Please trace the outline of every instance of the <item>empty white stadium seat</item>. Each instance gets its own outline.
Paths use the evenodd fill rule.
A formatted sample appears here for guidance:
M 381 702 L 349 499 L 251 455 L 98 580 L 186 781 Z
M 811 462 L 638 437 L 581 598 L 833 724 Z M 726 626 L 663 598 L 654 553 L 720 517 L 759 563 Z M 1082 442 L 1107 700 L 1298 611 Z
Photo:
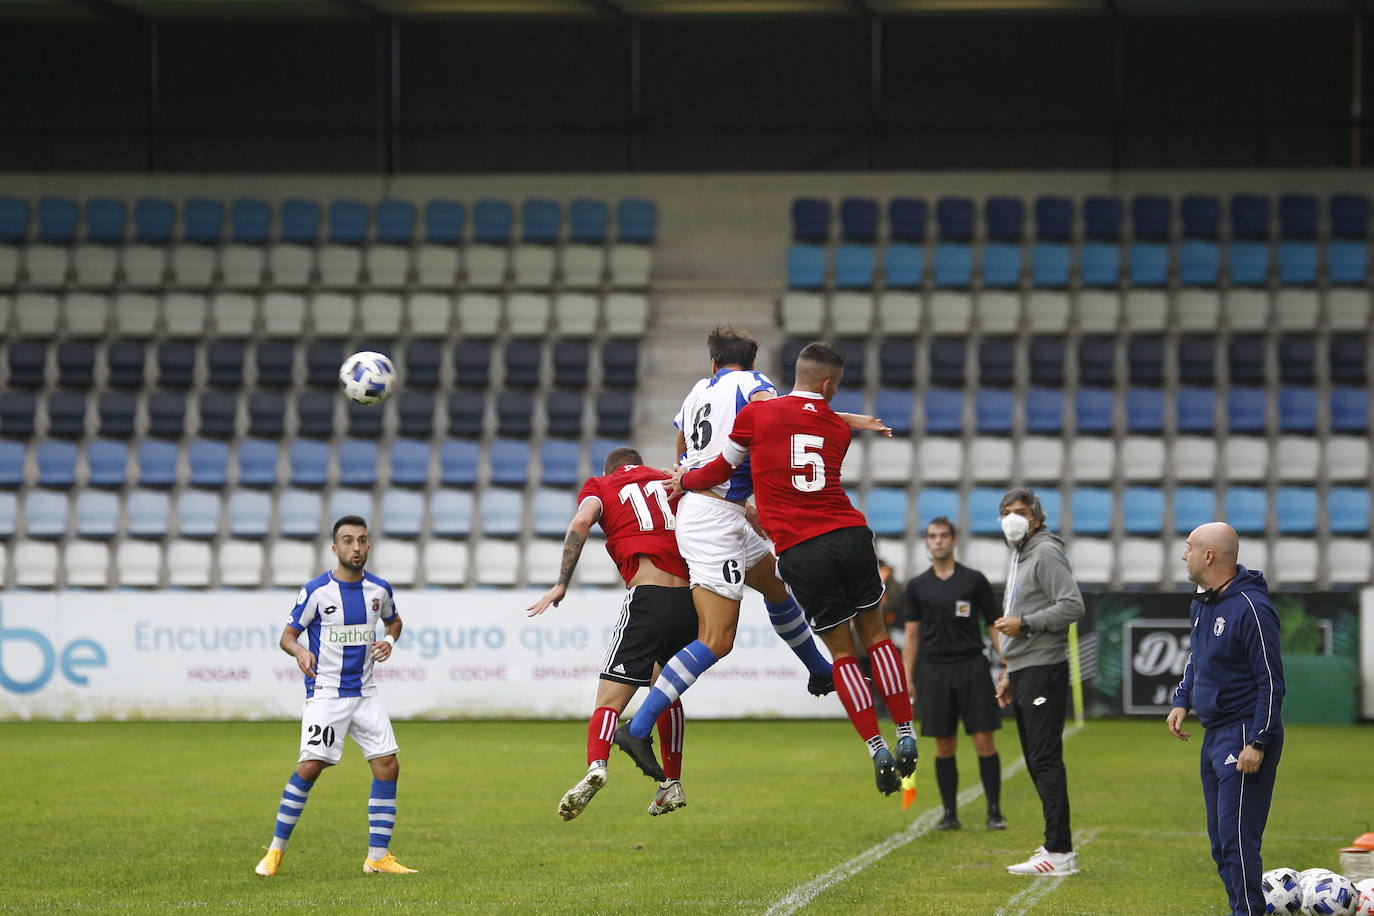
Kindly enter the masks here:
M 1313 538 L 1278 538 L 1266 579 L 1282 587 L 1290 587 L 1315 584 L 1319 577 L 1319 557 L 1317 541 Z
M 1119 557 L 1119 566 L 1121 581 L 1126 584 L 1144 585 L 1159 583 L 1164 575 L 1165 552 L 1163 543 L 1156 539 L 1136 538 L 1124 538 L 1120 544 Z M 1179 561 L 1179 568 L 1184 565 Z
M 832 333 L 837 336 L 850 337 L 866 337 L 874 331 L 875 307 L 872 294 L 853 292 L 841 292 L 835 294 L 830 300 L 830 310 Z
M 1269 312 L 1269 291 L 1260 289 L 1232 289 L 1227 292 L 1225 299 L 1226 320 L 1230 331 L 1252 332 L 1265 330 L 1268 324 Z
M 204 289 L 212 285 L 216 267 L 216 249 L 208 247 L 195 245 L 178 245 L 171 250 L 170 263 L 170 282 L 173 287 L 185 289 Z
M 37 541 L 19 541 L 14 547 L 14 584 L 22 588 L 52 588 L 57 586 L 59 569 L 57 544 L 51 542 Z
M 548 587 L 556 583 L 560 572 L 563 547 L 562 542 L 546 539 L 535 539 L 527 543 L 525 551 L 525 571 L 527 584 L 532 587 Z M 584 558 L 582 562 L 592 562 L 599 558 L 589 556 Z
M 568 245 L 562 250 L 561 267 L 561 283 L 564 287 L 578 289 L 594 289 L 600 287 L 605 271 L 606 252 L 601 246 L 581 245 Z
M 466 337 L 493 337 L 499 332 L 502 309 L 500 297 L 487 293 L 463 293 L 457 301 L 457 312 L 459 331 Z
M 220 542 L 218 561 L 220 584 L 227 587 L 235 587 L 258 588 L 263 584 L 263 572 L 264 550 L 262 542 L 231 539 Z
M 1140 436 L 1133 436 L 1125 438 L 1121 451 L 1122 472 L 1126 480 L 1134 482 L 1141 481 L 1158 481 L 1163 480 L 1168 471 L 1164 440 L 1158 437 Z
M 1168 296 L 1165 291 L 1153 289 L 1133 289 L 1126 293 L 1124 304 L 1125 327 L 1132 333 L 1161 333 L 1166 329 L 1168 321 Z
M 506 300 L 505 309 L 507 330 L 514 336 L 545 336 L 550 330 L 551 305 L 547 295 L 528 292 L 512 293 Z
M 1221 472 L 1229 481 L 1238 482 L 1263 481 L 1267 474 L 1269 453 L 1267 442 L 1262 437 L 1230 437 L 1225 441 L 1221 458 Z
M 1183 482 L 1211 481 L 1216 477 L 1217 449 L 1215 439 L 1201 437 L 1183 436 L 1175 439 L 1172 446 L 1172 467 L 1176 480 Z
M 475 549 L 474 565 L 476 569 L 476 581 L 478 585 L 491 586 L 513 586 L 518 583 L 521 570 L 519 545 L 517 541 L 500 540 L 487 538 L 477 542 Z
M 375 289 L 399 289 L 404 288 L 409 278 L 410 268 L 410 251 L 407 247 L 392 245 L 374 245 L 365 253 L 365 269 L 368 279 L 368 285 Z
M 163 322 L 166 334 L 173 338 L 202 337 L 205 333 L 209 306 L 206 296 L 198 293 L 171 292 L 162 301 Z
M 581 586 L 622 586 L 623 582 L 614 563 L 610 559 L 604 548 L 604 541 L 589 539 L 575 573 L 575 582 Z M 601 529 L 593 527 L 593 533 L 598 533 Z
M 610 283 L 611 287 L 617 289 L 637 289 L 649 287 L 652 259 L 651 248 L 631 245 L 614 245 L 610 248 L 608 260 Z
M 437 293 L 417 293 L 410 296 L 407 303 L 407 313 L 411 335 L 419 337 L 443 337 L 448 334 L 453 316 L 453 301 L 449 295 Z
M 409 587 L 417 582 L 418 547 L 414 542 L 389 538 L 381 541 L 373 551 L 373 557 L 369 557 L 369 564 L 384 572 L 384 578 L 394 586 Z
M 930 331 L 935 334 L 967 334 L 972 327 L 973 298 L 967 293 L 939 290 L 930 294 L 928 302 L 928 308 Z
M 273 287 L 293 289 L 307 287 L 310 283 L 314 266 L 314 249 L 305 246 L 288 244 L 275 244 L 270 247 L 267 260 Z
M 814 337 L 821 334 L 824 324 L 824 302 L 822 296 L 816 293 L 791 291 L 783 295 L 780 305 L 780 314 L 782 329 L 785 335 L 800 337 Z
M 992 584 L 1003 584 L 1006 580 L 1009 553 L 1005 542 L 999 539 L 985 538 L 961 538 L 958 545 L 959 562 L 983 573 Z M 922 549 L 918 549 L 914 552 L 920 557 L 926 552 Z
M 81 540 L 72 540 L 67 543 L 64 551 L 63 564 L 66 585 L 70 587 L 93 588 L 107 588 L 110 584 L 110 551 L 107 543 Z
M 1333 481 L 1366 481 L 1369 477 L 1370 446 L 1367 438 L 1355 436 L 1331 436 L 1326 441 L 1326 461 L 1328 477 Z
M 851 444 L 844 458 L 841 470 L 841 483 L 847 487 L 857 486 L 862 482 L 865 468 L 868 464 L 868 445 L 865 441 L 856 438 Z
M 1213 289 L 1185 288 L 1177 291 L 1177 327 L 1182 332 L 1191 332 L 1215 334 L 1220 325 L 1221 311 L 1221 297 L 1219 292 Z
M 1325 302 L 1326 319 L 1330 330 L 1364 332 L 1369 328 L 1371 317 L 1371 291 L 1366 288 L 1333 288 L 1326 291 Z
M 318 255 L 318 268 L 320 285 L 326 288 L 345 289 L 353 289 L 359 284 L 362 272 L 363 254 L 360 248 L 353 246 L 327 244 L 320 249 Z
M 878 437 L 872 441 L 868 455 L 868 464 L 872 481 L 876 483 L 897 483 L 904 484 L 911 479 L 913 464 L 913 449 L 911 440 L 903 438 L 890 438 Z
M 270 584 L 277 587 L 298 587 L 318 575 L 324 567 L 320 567 L 316 553 L 316 547 L 312 542 L 278 539 L 271 544 L 269 561 L 270 569 Z
M 298 293 L 272 291 L 263 296 L 262 307 L 264 332 L 270 337 L 298 338 L 303 334 L 305 322 L 306 302 L 304 296 Z
M 402 319 L 402 301 L 399 294 L 378 292 L 371 292 L 362 294 L 359 304 L 362 334 L 383 337 L 392 337 L 400 335 Z
M 1279 329 L 1291 331 L 1312 331 L 1318 326 L 1320 306 L 1317 290 L 1298 288 L 1280 288 L 1277 292 L 1275 303 L 1276 318 Z
M 1361 584 L 1370 582 L 1374 574 L 1371 568 L 1371 545 L 1369 539 L 1359 538 L 1332 538 L 1328 543 L 1326 552 L 1327 564 L 1327 576 L 1332 584 Z
M 456 286 L 460 266 L 458 249 L 454 247 L 426 244 L 416 249 L 415 258 L 416 282 L 421 288 L 451 290 Z
M 559 334 L 565 336 L 591 336 L 596 333 L 598 322 L 598 303 L 595 296 L 585 293 L 565 292 L 558 295 L 554 302 L 554 313 Z
M 115 335 L 129 337 L 151 337 L 157 330 L 159 307 L 157 297 L 143 293 L 124 292 L 116 295 L 113 305 Z
M 467 286 L 478 288 L 499 288 L 503 286 L 506 278 L 508 255 L 507 248 L 488 245 L 472 245 L 465 250 L 464 266 Z
M 106 333 L 108 309 L 108 298 L 104 293 L 79 292 L 68 294 L 63 303 L 63 319 L 68 336 L 81 338 L 102 337 Z
M 77 287 L 87 289 L 108 289 L 113 286 L 119 266 L 118 250 L 113 247 L 101 245 L 78 245 L 72 255 L 72 262 L 74 283 Z
M 543 289 L 552 286 L 555 264 L 555 253 L 553 248 L 547 246 L 525 245 L 516 245 L 511 255 L 512 281 L 517 288 Z
M 959 439 L 942 437 L 926 437 L 919 442 L 920 453 L 918 463 L 923 483 L 957 483 L 963 478 L 963 464 L 964 452 L 962 443 Z
M 16 285 L 19 271 L 19 249 L 11 245 L 0 245 L 0 288 L 9 288 Z
M 242 293 L 225 293 L 216 293 L 211 302 L 211 311 L 214 321 L 215 336 L 223 338 L 235 338 L 250 337 L 253 333 L 256 322 L 256 301 L 253 296 Z
M 167 269 L 167 250 L 165 246 L 149 245 L 131 245 L 124 249 L 122 258 L 123 266 L 124 286 L 134 289 L 157 289 L 163 285 Z
M 423 558 L 425 582 L 430 586 L 462 586 L 467 584 L 470 552 L 468 543 L 464 541 L 439 538 L 432 538 L 425 544 Z
M 1284 436 L 1279 439 L 1273 456 L 1280 481 L 1312 482 L 1317 479 L 1320 468 L 1320 449 L 1318 441 L 1314 438 L 1299 436 Z
M 220 255 L 221 285 L 231 289 L 256 289 L 262 285 L 266 258 L 262 247 L 230 243 L 223 248 Z M 290 283 L 289 278 L 279 281 L 274 270 L 273 285 L 280 287 L 303 286 L 304 283 Z
M 1113 476 L 1115 460 L 1115 445 L 1109 438 L 1074 438 L 1070 448 L 1071 472 L 1075 481 L 1082 482 L 1109 482 Z
M 1264 537 L 1240 537 L 1240 547 L 1238 562 L 1248 568 L 1262 572 L 1268 569 L 1271 563 L 1268 545 Z M 1182 546 L 1180 543 L 1170 556 L 1171 574 L 1178 581 L 1187 581 L 1186 569 L 1181 559 Z
M 1090 289 L 1081 291 L 1077 297 L 1077 322 L 1079 330 L 1083 333 L 1101 334 L 1115 332 L 1118 328 L 1121 305 L 1121 295 L 1115 291 Z
M 318 336 L 330 338 L 341 338 L 350 336 L 353 330 L 356 301 L 352 295 L 340 292 L 321 292 L 311 295 L 309 309 L 314 333 Z
M 27 247 L 24 252 L 25 270 L 29 286 L 48 289 L 64 287 L 67 282 L 70 265 L 70 250 L 65 246 L 35 244 Z
M 1048 290 L 1034 290 L 1029 293 L 1026 308 L 1028 329 L 1035 334 L 1066 334 L 1068 329 L 1070 320 L 1070 300 L 1067 293 Z
M 59 315 L 59 298 L 51 293 L 21 292 L 13 300 L 13 316 L 15 332 L 21 337 L 55 337 Z
M 175 540 L 169 543 L 167 555 L 168 575 L 168 584 L 173 587 L 204 588 L 210 586 L 212 561 L 210 545 L 204 542 L 184 540 Z
M 626 337 L 638 337 L 644 335 L 648 321 L 648 300 L 643 294 L 613 293 L 605 299 L 604 312 L 606 330 L 611 336 Z
M 159 586 L 161 579 L 161 551 L 159 543 L 131 540 L 126 540 L 119 544 L 116 553 L 115 569 L 118 585 L 124 587 L 152 588 Z
M 979 294 L 976 305 L 979 328 L 984 335 L 1011 335 L 1017 333 L 1021 324 L 1020 292 L 997 290 L 989 290 Z
M 972 479 L 977 482 L 1008 482 L 1012 477 L 1013 455 L 1012 443 L 1010 439 L 989 437 L 974 438 L 969 451 Z
M 1112 578 L 1114 562 L 1114 552 L 1112 542 L 1108 539 L 1077 537 L 1068 545 L 1067 551 L 1075 579 L 1081 583 L 1104 584 L 1110 582 Z
M 885 335 L 892 336 L 915 335 L 919 331 L 923 312 L 921 298 L 917 293 L 907 292 L 884 292 L 878 297 L 877 308 L 878 324 Z
M 1032 483 L 1051 481 L 1058 481 L 1063 477 L 1064 455 L 1064 447 L 1061 439 L 1041 436 L 1027 436 L 1020 441 L 1020 473 L 1022 478 Z

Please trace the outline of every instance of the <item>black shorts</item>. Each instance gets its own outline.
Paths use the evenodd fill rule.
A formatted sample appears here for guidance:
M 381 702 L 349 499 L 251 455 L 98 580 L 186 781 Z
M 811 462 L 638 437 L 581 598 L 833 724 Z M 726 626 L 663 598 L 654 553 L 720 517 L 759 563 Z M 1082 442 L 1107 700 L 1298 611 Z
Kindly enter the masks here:
M 608 648 L 600 677 L 607 680 L 644 687 L 651 683 L 655 663 L 664 664 L 685 646 L 696 639 L 698 634 L 698 621 L 689 588 L 642 585 L 632 589 L 627 593 Z
M 885 593 L 878 567 L 871 530 L 865 525 L 834 530 L 799 543 L 782 552 L 778 559 L 778 570 L 802 607 L 813 630 L 819 633 L 833 629 L 852 619 L 858 611 L 876 607 Z
M 1002 716 L 998 705 L 987 659 L 981 654 L 969 660 L 945 663 L 920 661 L 916 666 L 916 689 L 921 721 L 921 734 L 930 737 L 953 737 L 961 717 L 967 734 L 1000 729 Z

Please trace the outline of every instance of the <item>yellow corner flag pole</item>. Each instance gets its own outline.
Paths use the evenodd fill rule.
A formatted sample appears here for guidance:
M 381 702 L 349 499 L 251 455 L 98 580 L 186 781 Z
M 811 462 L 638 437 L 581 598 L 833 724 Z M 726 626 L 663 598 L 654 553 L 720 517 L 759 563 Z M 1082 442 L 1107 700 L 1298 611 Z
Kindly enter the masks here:
M 902 791 L 902 811 L 907 810 L 915 800 L 917 795 L 917 786 L 914 772 L 911 776 L 903 777 L 901 781 Z
M 1082 679 L 1082 673 L 1077 622 L 1071 624 L 1068 633 L 1068 638 L 1070 673 L 1075 722 L 1079 728 L 1083 727 L 1085 718 Z

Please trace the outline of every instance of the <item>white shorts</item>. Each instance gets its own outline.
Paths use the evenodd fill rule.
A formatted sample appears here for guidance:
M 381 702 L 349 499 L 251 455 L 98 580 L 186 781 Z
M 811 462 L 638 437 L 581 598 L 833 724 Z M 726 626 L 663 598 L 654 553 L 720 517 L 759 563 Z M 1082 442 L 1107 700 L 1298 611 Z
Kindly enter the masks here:
M 690 492 L 680 500 L 676 518 L 676 534 L 679 551 L 688 565 L 690 585 L 704 587 L 726 598 L 738 601 L 743 597 L 745 574 L 770 552 L 768 544 L 747 521 L 745 507 L 741 504 Z
M 306 700 L 302 720 L 301 750 L 298 761 L 318 760 L 330 765 L 337 764 L 341 758 L 345 735 L 351 736 L 360 748 L 366 760 L 397 754 L 398 748 L 389 717 L 379 697 L 375 695 L 362 697 L 311 697 Z

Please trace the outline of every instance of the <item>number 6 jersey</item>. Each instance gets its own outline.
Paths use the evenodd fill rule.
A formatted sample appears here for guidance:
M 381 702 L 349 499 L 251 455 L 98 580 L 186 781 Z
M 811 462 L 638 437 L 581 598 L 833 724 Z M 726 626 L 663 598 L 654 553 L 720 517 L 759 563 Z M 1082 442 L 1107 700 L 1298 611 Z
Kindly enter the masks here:
M 589 498 L 598 500 L 602 506 L 599 524 L 606 535 L 606 549 L 617 566 L 627 586 L 639 569 L 639 555 L 647 556 L 655 567 L 666 573 L 687 579 L 689 575 L 686 564 L 679 553 L 675 533 L 675 512 L 680 495 L 669 500 L 665 482 L 671 478 L 657 469 L 642 465 L 625 465 L 604 476 L 588 478 L 578 496 L 578 507 Z
M 701 468 L 719 455 L 732 429 L 737 414 L 760 390 L 776 394 L 776 388 L 766 375 L 758 371 L 721 369 L 711 377 L 699 380 L 685 399 L 673 423 L 683 434 L 687 449 L 681 463 L 688 468 Z M 752 491 L 747 459 L 726 482 L 713 488 L 716 494 L 733 502 L 744 502 Z

